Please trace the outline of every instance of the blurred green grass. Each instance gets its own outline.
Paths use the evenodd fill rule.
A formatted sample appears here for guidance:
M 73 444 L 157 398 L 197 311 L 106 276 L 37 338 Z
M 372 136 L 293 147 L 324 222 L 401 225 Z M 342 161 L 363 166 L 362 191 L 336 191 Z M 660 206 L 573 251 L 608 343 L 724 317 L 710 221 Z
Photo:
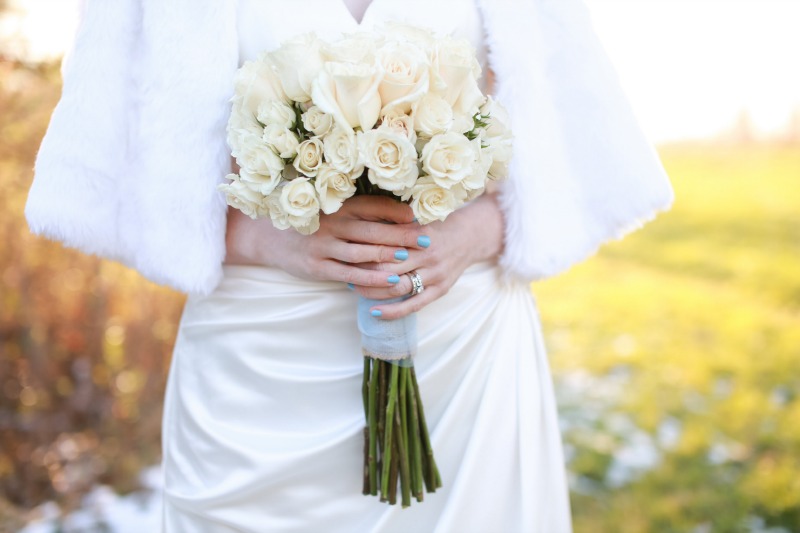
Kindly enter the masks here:
M 623 240 L 607 244 L 596 257 L 555 278 L 534 284 L 557 386 L 586 370 L 599 380 L 587 384 L 587 398 L 565 398 L 560 404 L 565 418 L 587 406 L 593 384 L 614 379 L 615 388 L 597 420 L 579 422 L 564 432 L 568 448 L 575 448 L 570 468 L 577 486 L 590 488 L 573 492 L 573 513 L 577 532 L 757 531 L 760 523 L 800 532 L 800 245 L 800 146 L 698 145 L 663 146 L 660 152 L 677 194 L 673 209 Z M 622 414 L 650 437 L 659 460 L 618 486 L 606 484 L 613 458 L 625 447 L 626 432 L 619 436 L 607 426 L 608 418 Z M 678 427 L 678 437 L 659 442 L 659 431 Z
M 720 532 L 765 530 L 769 525 L 800 532 L 800 186 L 800 146 L 692 144 L 663 147 L 660 151 L 677 192 L 674 208 L 622 241 L 610 243 L 595 257 L 554 278 L 534 284 L 553 368 L 571 479 L 575 532 Z M 139 470 L 158 461 L 162 394 L 169 357 L 183 298 L 119 266 L 83 255 L 29 234 L 22 214 L 36 151 L 59 90 L 57 71 L 52 65 L 34 68 L 0 61 L 0 254 L 0 532 L 23 522 L 25 510 L 52 499 L 69 510 L 94 483 L 108 484 L 123 492 L 136 488 Z

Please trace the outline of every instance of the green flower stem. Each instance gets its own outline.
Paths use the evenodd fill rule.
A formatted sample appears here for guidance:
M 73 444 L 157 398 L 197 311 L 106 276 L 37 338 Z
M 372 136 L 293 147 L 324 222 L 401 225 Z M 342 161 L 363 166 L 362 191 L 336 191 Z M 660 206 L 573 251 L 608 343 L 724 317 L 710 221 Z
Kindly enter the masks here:
M 399 368 L 397 365 L 391 365 L 388 392 L 388 399 L 386 411 L 386 419 L 389 423 L 385 427 L 385 433 L 381 492 L 385 494 L 389 492 L 389 473 L 392 460 L 392 432 L 394 424 L 390 422 L 394 419 L 394 416 L 396 403 Z
M 391 505 L 395 505 L 397 501 L 398 468 L 398 460 L 399 452 L 395 442 L 392 445 L 394 451 L 393 453 L 390 470 L 388 500 Z
M 412 490 L 418 502 L 423 501 L 423 469 L 421 449 L 422 447 L 419 416 L 418 410 L 419 408 L 413 381 L 413 376 L 409 370 L 410 379 L 407 382 L 407 394 L 410 414 L 411 414 L 410 420 L 411 432 L 410 439 L 411 443 L 412 467 L 411 471 L 412 483 Z
M 430 442 L 430 438 L 425 418 L 423 405 L 421 398 L 414 368 L 412 366 L 411 370 L 412 380 L 416 396 L 420 400 L 418 401 L 420 424 L 425 450 L 427 458 L 428 466 L 426 474 L 426 490 L 429 492 L 435 492 L 435 489 L 441 487 L 441 480 L 434 460 L 432 447 Z
M 411 503 L 411 490 L 409 460 L 408 445 L 407 407 L 406 400 L 406 390 L 409 373 L 409 367 L 400 367 L 399 393 L 398 397 L 399 407 L 396 411 L 396 436 L 399 450 L 400 470 L 400 480 L 402 499 L 402 507 L 408 507 Z
M 371 377 L 369 381 L 369 388 L 368 397 L 369 411 L 368 415 L 369 435 L 368 470 L 369 474 L 370 492 L 371 495 L 377 495 L 377 413 L 375 409 L 378 380 L 378 367 L 373 361 L 371 372 Z

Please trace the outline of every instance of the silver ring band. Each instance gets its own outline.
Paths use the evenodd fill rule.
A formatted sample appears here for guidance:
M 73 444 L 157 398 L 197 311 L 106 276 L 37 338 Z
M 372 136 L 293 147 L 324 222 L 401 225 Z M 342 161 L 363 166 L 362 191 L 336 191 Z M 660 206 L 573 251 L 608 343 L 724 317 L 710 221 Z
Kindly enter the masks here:
M 412 290 L 409 296 L 414 296 L 423 292 L 424 288 L 423 282 L 421 277 L 416 270 L 411 270 L 413 271 L 407 273 L 412 283 Z

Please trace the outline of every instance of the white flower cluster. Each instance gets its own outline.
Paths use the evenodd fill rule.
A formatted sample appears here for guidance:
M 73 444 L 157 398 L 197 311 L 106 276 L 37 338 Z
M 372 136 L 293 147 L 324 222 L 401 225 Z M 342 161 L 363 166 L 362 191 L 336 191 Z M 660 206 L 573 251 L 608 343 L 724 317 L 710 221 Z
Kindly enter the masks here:
M 231 118 L 228 124 L 228 143 L 241 171 L 227 176 L 231 181 L 220 186 L 229 204 L 253 218 L 270 217 L 277 228 L 293 228 L 307 235 L 319 229 L 319 213 L 334 214 L 348 197 L 379 188 L 409 202 L 420 224 L 442 219 L 484 191 L 487 181 L 506 177 L 512 142 L 507 112 L 499 103 L 483 95 L 478 85 L 481 70 L 469 41 L 435 36 L 432 32 L 408 25 L 388 24 L 380 32 L 351 34 L 334 43 L 321 40 L 311 33 L 285 42 L 280 48 L 244 64 L 236 76 Z

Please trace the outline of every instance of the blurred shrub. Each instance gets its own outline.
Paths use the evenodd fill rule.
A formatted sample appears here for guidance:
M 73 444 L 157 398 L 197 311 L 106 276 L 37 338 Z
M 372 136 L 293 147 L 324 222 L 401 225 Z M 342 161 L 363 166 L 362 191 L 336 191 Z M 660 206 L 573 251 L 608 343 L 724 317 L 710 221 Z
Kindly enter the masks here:
M 59 76 L 56 66 L 28 67 L 0 61 L 0 196 L 0 523 L 12 520 L 13 508 L 30 508 L 46 500 L 55 500 L 67 507 L 74 506 L 82 494 L 95 483 L 107 483 L 123 491 L 135 488 L 140 468 L 159 461 L 161 406 L 167 368 L 182 303 L 181 296 L 147 282 L 131 271 L 30 235 L 23 214 L 37 149 L 59 94 Z

